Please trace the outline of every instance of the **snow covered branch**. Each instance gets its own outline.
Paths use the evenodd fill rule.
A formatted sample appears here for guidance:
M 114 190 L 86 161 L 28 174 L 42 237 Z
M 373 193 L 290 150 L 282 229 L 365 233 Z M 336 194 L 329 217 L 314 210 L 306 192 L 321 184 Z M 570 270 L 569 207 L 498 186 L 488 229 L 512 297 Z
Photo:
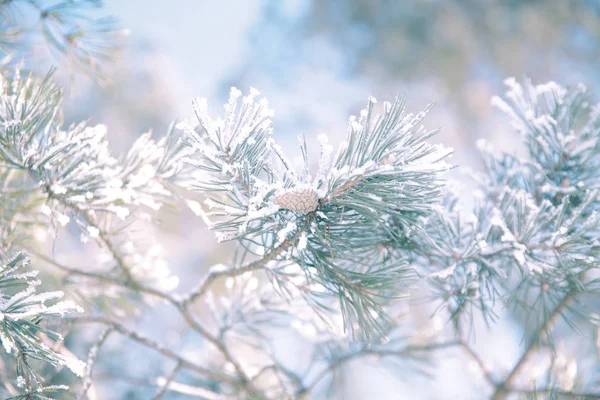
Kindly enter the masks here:
M 95 396 L 95 380 L 108 370 L 102 354 L 112 352 L 123 338 L 169 365 L 151 372 L 161 379 L 149 379 L 156 400 L 176 390 L 207 398 L 292 398 L 323 393 L 356 360 L 379 360 L 382 366 L 420 369 L 447 353 L 470 361 L 492 399 L 537 392 L 569 397 L 598 392 L 597 375 L 566 361 L 558 365 L 556 354 L 563 350 L 552 337 L 560 329 L 568 334 L 599 328 L 600 272 L 600 106 L 593 105 L 583 85 L 565 89 L 554 82 L 540 85 L 508 79 L 506 98 L 493 97 L 492 103 L 505 113 L 521 136 L 525 157 L 501 153 L 480 142 L 486 172 L 475 174 L 472 185 L 477 187 L 472 203 L 446 183 L 450 150 L 428 143 L 436 132 L 421 125 L 430 107 L 415 114 L 408 112 L 403 97 L 380 105 L 370 96 L 365 109 L 350 118 L 346 138 L 336 148 L 325 135 L 318 136 L 319 156 L 314 161 L 306 137 L 299 137 L 298 163 L 291 163 L 274 136 L 273 110 L 254 88 L 245 96 L 233 88 L 223 116 L 211 118 L 205 98 L 193 101 L 198 123 L 179 122 L 161 139 L 143 133 L 123 155 L 111 154 L 105 126 L 84 122 L 64 127 L 61 108 L 62 92 L 50 73 L 42 80 L 17 68 L 0 73 L 0 321 L 2 396 L 18 399 L 48 398 L 70 384 L 81 399 Z M 155 242 L 144 240 L 162 208 L 186 204 L 222 242 L 234 242 L 236 252 L 222 264 L 202 268 L 204 275 L 183 292 Z M 480 317 L 491 327 L 503 312 L 524 331 L 524 349 L 509 369 L 501 371 L 479 354 L 468 331 Z M 83 261 L 63 261 L 35 240 L 38 229 L 49 231 L 56 244 L 59 233 L 74 234 L 84 254 L 92 241 L 99 251 Z M 306 345 L 306 369 L 281 360 L 277 334 Z M 401 300 L 406 296 L 428 301 L 424 327 L 417 327 L 414 305 Z M 542 375 L 528 376 L 538 354 L 550 354 Z M 74 349 L 57 346 L 67 328 L 72 328 Z M 25 271 L 28 259 L 20 249 L 32 256 L 43 272 Z M 164 307 L 169 318 L 159 322 L 152 311 Z M 59 374 L 65 366 L 83 380 Z M 164 341 L 153 334 L 166 324 Z M 68 351 L 87 358 L 87 364 L 74 358 Z

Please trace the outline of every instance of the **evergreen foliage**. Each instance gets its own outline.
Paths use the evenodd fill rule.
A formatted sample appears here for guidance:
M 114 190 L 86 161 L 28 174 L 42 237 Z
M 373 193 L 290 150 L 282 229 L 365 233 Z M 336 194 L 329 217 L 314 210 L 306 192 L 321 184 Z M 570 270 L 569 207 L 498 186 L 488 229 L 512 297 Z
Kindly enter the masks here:
M 556 355 L 561 351 L 553 335 L 560 328 L 563 335 L 580 334 L 590 350 L 597 346 L 589 332 L 598 332 L 600 295 L 600 181 L 600 105 L 592 103 L 583 86 L 564 88 L 553 82 L 540 85 L 508 79 L 505 99 L 495 97 L 491 102 L 506 114 L 522 137 L 524 156 L 500 153 L 480 142 L 486 171 L 473 177 L 478 188 L 472 206 L 446 183 L 450 150 L 429 143 L 435 133 L 421 125 L 429 109 L 416 113 L 407 112 L 403 97 L 379 106 L 372 96 L 358 116 L 350 117 L 346 140 L 335 150 L 324 135 L 319 136 L 320 158 L 313 175 L 306 137 L 299 138 L 300 165 L 290 162 L 277 143 L 268 103 L 252 88 L 247 96 L 233 88 L 222 117 L 211 118 L 205 98 L 193 101 L 198 123 L 180 122 L 158 141 L 144 133 L 125 154 L 114 156 L 109 150 L 105 127 L 84 122 L 64 127 L 61 112 L 62 90 L 53 82 L 53 71 L 42 78 L 7 64 L 0 73 L 0 341 L 0 397 L 15 399 L 89 398 L 106 342 L 118 335 L 173 366 L 161 379 L 151 379 L 155 399 L 182 391 L 198 398 L 301 398 L 323 396 L 335 390 L 335 379 L 353 359 L 377 357 L 392 368 L 423 370 L 442 353 L 463 354 L 474 362 L 486 385 L 484 396 L 497 400 L 514 395 L 537 398 L 599 398 L 598 356 L 589 351 L 575 360 L 575 371 Z M 154 224 L 154 214 L 165 206 L 186 204 L 221 242 L 235 241 L 237 248 L 228 265 L 213 265 L 191 292 L 181 293 L 166 261 L 139 237 L 138 224 Z M 508 372 L 491 369 L 474 350 L 471 329 L 480 315 L 492 330 L 503 307 L 524 325 L 524 350 Z M 204 359 L 154 339 L 135 318 L 159 303 L 169 307 L 202 343 L 195 351 L 211 356 Z M 41 226 L 55 235 L 69 228 L 76 229 L 82 242 L 96 241 L 103 251 L 80 266 L 67 265 L 38 247 L 33 232 Z M 307 370 L 297 370 L 281 359 L 272 338 L 283 329 L 310 343 L 312 362 Z M 427 334 L 410 327 L 403 297 L 409 295 L 426 301 L 451 328 Z M 66 21 L 83 2 L 66 2 L 40 9 L 43 24 Z M 65 347 L 61 333 L 71 329 L 79 347 L 86 346 L 87 358 L 81 362 Z M 537 355 L 551 354 L 541 377 L 529 378 Z M 104 52 L 79 48 L 86 56 L 65 52 L 91 65 Z M 94 342 L 82 335 L 90 324 L 103 326 Z M 0 11 L 7 16 L 16 1 L 0 2 Z M 27 253 L 44 271 L 40 274 L 30 269 Z M 216 290 L 216 281 L 224 281 L 225 294 Z M 597 367 L 576 369 L 577 362 Z M 73 299 L 61 301 L 65 290 Z M 75 374 L 60 373 L 64 366 Z

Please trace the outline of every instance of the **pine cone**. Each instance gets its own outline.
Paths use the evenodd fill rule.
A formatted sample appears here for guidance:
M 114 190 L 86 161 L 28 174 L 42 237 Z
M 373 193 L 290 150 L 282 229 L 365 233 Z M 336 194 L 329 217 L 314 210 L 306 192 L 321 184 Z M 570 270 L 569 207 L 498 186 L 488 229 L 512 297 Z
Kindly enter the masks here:
M 280 207 L 299 213 L 308 213 L 316 210 L 318 203 L 318 196 L 315 190 L 307 188 L 301 189 L 293 189 L 280 195 L 276 196 L 274 202 Z

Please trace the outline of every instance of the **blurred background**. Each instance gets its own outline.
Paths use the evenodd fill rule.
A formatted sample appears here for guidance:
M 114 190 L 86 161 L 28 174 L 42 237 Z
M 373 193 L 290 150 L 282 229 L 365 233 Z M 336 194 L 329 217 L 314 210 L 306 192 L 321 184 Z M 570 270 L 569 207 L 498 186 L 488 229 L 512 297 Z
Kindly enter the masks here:
M 520 144 L 504 118 L 490 106 L 490 96 L 504 92 L 503 81 L 506 77 L 530 77 L 536 84 L 551 80 L 564 84 L 585 83 L 595 95 L 600 91 L 600 0 L 270 0 L 204 1 L 106 0 L 102 13 L 114 15 L 129 33 L 119 59 L 105 67 L 112 81 L 109 85 L 87 77 L 72 80 L 72 71 L 60 70 L 59 74 L 69 88 L 64 110 L 68 122 L 86 119 L 107 125 L 114 152 L 125 151 L 137 136 L 151 128 L 160 137 L 173 119 L 193 119 L 191 100 L 196 96 L 208 98 L 214 114 L 220 113 L 232 85 L 246 92 L 253 86 L 261 91 L 275 111 L 275 137 L 292 158 L 297 154 L 297 135 L 306 133 L 311 151 L 317 152 L 316 135 L 326 132 L 334 143 L 344 139 L 348 117 L 358 112 L 366 103 L 369 93 L 381 101 L 406 94 L 410 111 L 418 111 L 431 102 L 437 104 L 424 123 L 429 129 L 442 128 L 435 140 L 456 149 L 452 162 L 460 167 L 453 173 L 460 180 L 465 169 L 481 169 L 474 142 L 483 137 L 500 150 L 516 150 Z M 441 360 L 434 386 L 419 385 L 370 365 L 356 367 L 357 380 L 344 381 L 337 397 L 350 399 L 448 398 L 477 399 L 477 382 L 464 382 L 469 366 L 466 362 L 457 367 L 456 360 Z M 191 212 L 165 211 L 161 218 L 161 229 L 156 232 L 167 260 L 180 278 L 182 291 L 193 285 L 209 265 L 228 261 L 228 245 L 217 245 L 212 235 Z M 509 368 L 518 356 L 521 332 L 509 324 L 478 337 L 477 347 L 489 363 Z M 141 385 L 134 375 L 144 376 L 148 369 L 161 370 L 161 365 L 139 365 L 139 371 L 129 371 L 129 381 L 106 379 L 99 398 L 138 398 Z M 185 333 L 159 331 L 171 317 L 158 309 L 143 322 L 157 325 L 153 334 L 168 342 L 183 340 Z M 441 330 L 444 322 L 422 316 L 430 331 Z M 300 351 L 298 346 L 287 346 L 288 353 Z M 114 363 L 125 363 L 128 356 L 122 355 Z M 41 69 L 53 60 L 38 63 Z
M 433 102 L 437 104 L 428 120 L 429 128 L 442 127 L 438 140 L 456 149 L 456 164 L 477 164 L 473 143 L 483 136 L 504 148 L 512 146 L 505 136 L 497 134 L 503 125 L 489 105 L 490 96 L 503 93 L 502 79 L 512 76 L 520 79 L 528 75 L 535 83 L 553 80 L 565 84 L 584 82 L 593 90 L 599 85 L 600 76 L 597 71 L 600 53 L 600 2 L 596 0 L 296 0 L 195 1 L 177 0 L 168 2 L 132 0 L 126 2 L 106 0 L 104 13 L 113 14 L 130 33 L 123 57 L 109 74 L 115 83 L 101 92 L 82 87 L 71 96 L 73 113 L 80 108 L 86 116 L 94 102 L 92 118 L 104 122 L 124 140 L 122 132 L 130 132 L 132 137 L 147 128 L 164 129 L 172 119 L 191 117 L 191 99 L 196 96 L 207 97 L 217 113 L 233 85 L 245 91 L 252 87 L 259 89 L 276 110 L 275 121 L 278 139 L 294 143 L 298 134 L 313 136 L 324 131 L 334 137 L 344 135 L 348 116 L 364 106 L 368 93 L 381 100 L 405 94 L 413 111 Z

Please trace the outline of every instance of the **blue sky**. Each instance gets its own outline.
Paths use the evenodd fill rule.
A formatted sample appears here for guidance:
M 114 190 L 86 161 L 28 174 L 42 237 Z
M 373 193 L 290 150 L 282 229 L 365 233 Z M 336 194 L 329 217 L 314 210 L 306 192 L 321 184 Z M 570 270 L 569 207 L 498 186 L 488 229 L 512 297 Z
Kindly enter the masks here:
M 261 13 L 261 0 L 249 0 L 232 2 L 212 1 L 177 0 L 165 2 L 150 2 L 143 0 L 117 1 L 106 1 L 106 13 L 117 16 L 129 31 L 131 43 L 140 42 L 149 42 L 165 57 L 175 79 L 173 83 L 176 95 L 175 106 L 177 110 L 189 109 L 191 99 L 195 96 L 214 98 L 222 78 L 239 64 L 248 48 L 246 33 Z

